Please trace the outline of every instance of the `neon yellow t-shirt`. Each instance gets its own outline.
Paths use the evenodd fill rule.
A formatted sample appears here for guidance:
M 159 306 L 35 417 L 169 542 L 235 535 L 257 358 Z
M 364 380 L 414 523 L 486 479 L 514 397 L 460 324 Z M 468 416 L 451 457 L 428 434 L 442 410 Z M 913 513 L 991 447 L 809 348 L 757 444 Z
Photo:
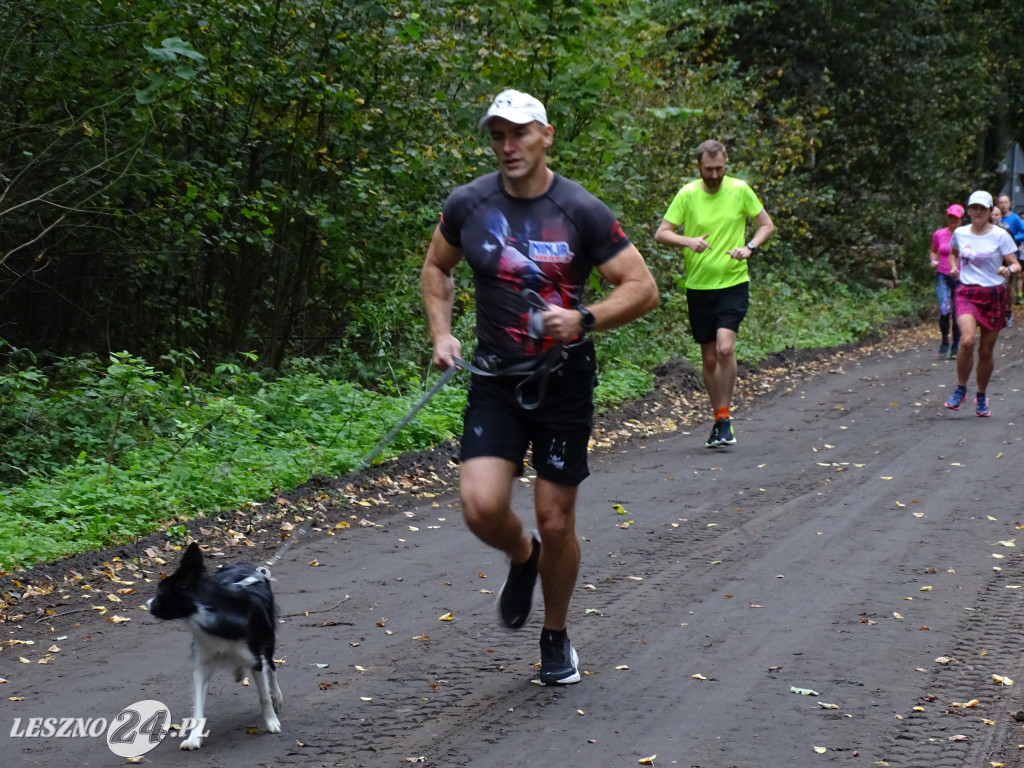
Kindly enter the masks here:
M 693 180 L 682 187 L 676 195 L 663 218 L 676 226 L 683 225 L 683 233 L 688 237 L 707 235 L 706 241 L 711 247 L 700 254 L 688 248 L 684 249 L 687 288 L 705 290 L 726 288 L 749 281 L 747 261 L 734 259 L 726 252 L 745 245 L 746 219 L 758 216 L 764 206 L 747 183 L 735 177 L 725 176 L 717 193 L 709 194 L 704 191 L 701 179 Z

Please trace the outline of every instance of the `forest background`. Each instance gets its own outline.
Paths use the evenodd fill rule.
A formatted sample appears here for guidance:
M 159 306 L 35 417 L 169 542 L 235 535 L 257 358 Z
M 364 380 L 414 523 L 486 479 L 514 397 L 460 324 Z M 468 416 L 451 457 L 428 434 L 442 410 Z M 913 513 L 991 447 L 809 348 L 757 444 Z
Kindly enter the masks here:
M 321 474 L 349 472 L 435 379 L 417 282 L 426 244 L 449 190 L 495 167 L 484 138 L 474 126 L 494 94 L 509 86 L 529 91 L 545 102 L 556 131 L 550 164 L 609 203 L 648 260 L 662 291 L 662 307 L 636 324 L 598 337 L 604 406 L 643 394 L 652 384 L 652 368 L 670 358 L 699 359 L 686 329 L 682 259 L 653 243 L 652 233 L 677 187 L 694 176 L 693 151 L 703 138 L 718 137 L 730 147 L 730 173 L 750 181 L 779 227 L 775 239 L 752 260 L 753 302 L 737 352 L 751 362 L 779 349 L 853 342 L 896 315 L 920 313 L 934 302 L 926 251 L 948 203 L 964 201 L 972 188 L 1001 188 L 997 167 L 1024 115 L 1024 3 L 928 0 L 898 11 L 878 0 L 712 2 L 685 0 L 330 2 L 323 0 L 0 0 L 0 571 L 165 529 L 183 536 L 182 519 L 238 507 Z M 457 435 L 465 388 L 449 385 L 388 448 L 391 455 Z M 455 333 L 471 339 L 472 294 L 466 272 L 459 273 Z

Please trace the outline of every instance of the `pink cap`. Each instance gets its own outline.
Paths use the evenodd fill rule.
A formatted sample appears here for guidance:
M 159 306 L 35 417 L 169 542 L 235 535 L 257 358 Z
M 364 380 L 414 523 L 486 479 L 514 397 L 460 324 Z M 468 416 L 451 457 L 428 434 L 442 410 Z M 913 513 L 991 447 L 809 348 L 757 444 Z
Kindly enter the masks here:
M 964 209 L 961 205 L 957 204 L 952 204 L 947 210 L 947 215 L 952 215 L 957 217 L 962 218 L 964 214 Z

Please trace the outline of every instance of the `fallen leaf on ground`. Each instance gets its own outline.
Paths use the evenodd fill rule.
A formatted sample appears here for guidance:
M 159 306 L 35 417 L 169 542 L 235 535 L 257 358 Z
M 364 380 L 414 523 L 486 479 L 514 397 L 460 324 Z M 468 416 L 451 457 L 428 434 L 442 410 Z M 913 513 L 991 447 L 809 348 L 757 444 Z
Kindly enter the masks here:
M 818 692 L 811 689 L 791 686 L 790 690 L 794 693 L 807 696 L 816 696 L 820 695 Z
M 653 765 L 657 754 L 652 755 L 638 760 L 638 763 L 642 765 Z
M 973 699 L 967 702 L 951 702 L 950 706 L 957 708 L 972 708 L 977 707 L 980 703 L 980 701 L 976 699 Z

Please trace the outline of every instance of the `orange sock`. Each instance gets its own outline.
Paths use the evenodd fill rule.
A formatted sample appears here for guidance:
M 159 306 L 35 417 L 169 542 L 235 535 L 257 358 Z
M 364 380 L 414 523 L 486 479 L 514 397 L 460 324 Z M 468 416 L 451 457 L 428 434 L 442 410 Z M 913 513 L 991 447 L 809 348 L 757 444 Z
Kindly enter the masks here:
M 723 407 L 721 408 L 716 408 L 714 411 L 714 416 L 716 421 L 725 419 L 727 421 L 730 417 L 730 407 Z

